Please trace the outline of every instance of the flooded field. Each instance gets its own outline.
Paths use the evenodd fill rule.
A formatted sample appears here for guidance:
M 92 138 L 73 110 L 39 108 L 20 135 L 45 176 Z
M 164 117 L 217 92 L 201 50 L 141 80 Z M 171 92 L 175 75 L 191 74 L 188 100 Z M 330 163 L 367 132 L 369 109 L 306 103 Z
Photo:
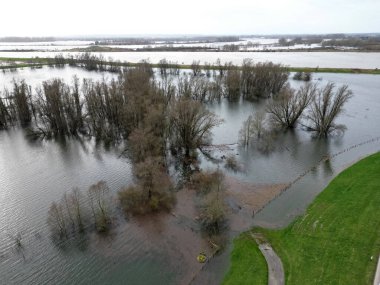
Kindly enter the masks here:
M 222 63 L 231 62 L 236 65 L 241 65 L 244 59 L 251 59 L 255 62 L 260 62 L 271 61 L 275 63 L 279 63 L 293 67 L 330 68 L 350 68 L 373 69 L 380 68 L 380 57 L 379 53 L 351 52 L 296 52 L 286 51 L 284 52 L 192 52 L 112 52 L 92 53 L 97 55 L 101 55 L 106 59 L 111 58 L 115 60 L 125 61 L 129 62 L 136 63 L 142 60 L 147 60 L 152 63 L 158 63 L 161 59 L 165 59 L 182 64 L 190 64 L 194 61 L 213 63 L 220 59 Z M 53 57 L 59 54 L 66 56 L 79 54 L 76 52 L 71 53 L 67 52 L 0 52 L 0 57 L 24 58 L 41 57 Z
M 46 221 L 48 208 L 51 202 L 60 198 L 63 193 L 75 187 L 85 190 L 92 184 L 105 179 L 114 195 L 122 187 L 132 183 L 131 165 L 128 159 L 120 155 L 122 148 L 106 148 L 92 140 L 79 141 L 74 139 L 43 141 L 29 141 L 23 130 L 16 128 L 0 133 L 0 275 L 5 284 L 97 284 L 129 282 L 133 284 L 188 284 L 192 279 L 194 284 L 217 283 L 222 277 L 228 265 L 228 249 L 200 271 L 201 266 L 196 260 L 196 255 L 207 247 L 207 242 L 200 237 L 193 204 L 194 194 L 186 190 L 177 193 L 178 204 L 171 214 L 160 215 L 151 219 L 124 219 L 120 209 L 115 210 L 115 225 L 109 235 L 104 236 L 91 233 L 60 247 L 51 240 Z M 254 149 L 246 149 L 238 146 L 238 133 L 243 121 L 252 113 L 264 108 L 266 101 L 233 103 L 223 100 L 206 106 L 226 121 L 213 131 L 213 144 L 230 144 L 223 154 L 233 153 L 244 170 L 240 173 L 227 171 L 232 215 L 230 219 L 231 236 L 255 224 L 276 227 L 288 224 L 295 216 L 300 214 L 312 200 L 339 171 L 362 157 L 380 150 L 380 79 L 375 75 L 313 74 L 314 80 L 321 86 L 334 81 L 337 85 L 348 84 L 355 96 L 345 106 L 345 113 L 338 118 L 338 122 L 347 125 L 347 131 L 342 135 L 324 139 L 316 139 L 308 132 L 299 127 L 293 131 L 278 134 L 271 152 L 262 153 Z M 75 73 L 80 78 L 102 79 L 104 75 L 110 79 L 113 75 L 85 71 L 75 68 L 56 69 L 46 67 L 36 70 L 24 69 L 14 73 L 0 73 L 0 86 L 10 86 L 13 79 L 23 79 L 35 88 L 43 81 L 57 76 L 69 83 Z M 335 67 L 337 62 L 343 65 L 355 64 L 364 68 L 373 68 L 380 65 L 380 59 L 372 54 L 351 55 L 347 53 L 317 54 L 302 54 L 298 58 L 290 53 L 278 53 L 290 62 L 303 66 L 318 62 L 321 67 L 323 62 Z M 164 58 L 188 63 L 197 57 L 213 61 L 208 53 L 186 53 L 181 60 L 180 53 L 159 53 L 154 55 L 157 60 Z M 12 236 L 22 233 L 24 247 L 21 252 L 16 249 Z M 202 157 L 201 169 L 214 168 L 218 165 Z M 136 61 L 127 56 L 147 56 L 147 53 L 125 53 L 123 60 Z M 251 210 L 259 210 L 276 196 L 279 196 L 252 218 Z M 326 155 L 332 155 L 330 162 L 318 163 Z M 294 182 L 286 192 L 282 193 L 281 189 Z M 297 87 L 301 83 L 290 80 L 292 86 Z M 216 53 L 214 58 L 221 57 L 227 53 Z M 229 60 L 241 60 L 234 57 L 230 55 Z

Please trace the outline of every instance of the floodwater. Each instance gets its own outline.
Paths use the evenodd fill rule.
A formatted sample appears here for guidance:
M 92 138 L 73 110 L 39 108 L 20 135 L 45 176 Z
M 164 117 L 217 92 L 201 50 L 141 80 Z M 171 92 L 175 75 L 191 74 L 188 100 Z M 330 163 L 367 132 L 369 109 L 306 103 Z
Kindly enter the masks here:
M 380 137 L 380 78 L 375 75 L 331 74 L 313 73 L 314 80 L 319 86 L 323 86 L 330 82 L 334 82 L 337 87 L 347 84 L 354 94 L 353 98 L 346 104 L 344 113 L 339 116 L 336 123 L 346 125 L 347 129 L 344 134 L 334 136 L 327 139 L 315 139 L 312 134 L 299 127 L 292 131 L 278 134 L 273 145 L 274 150 L 267 153 L 263 153 L 255 149 L 248 149 L 232 146 L 230 153 L 234 153 L 239 161 L 244 167 L 245 173 L 235 175 L 241 180 L 254 183 L 290 183 L 306 171 L 316 166 L 320 159 L 326 155 L 332 155 L 344 151 L 346 151 L 332 159 L 329 164 L 324 163 L 306 175 L 288 191 L 263 210 L 256 218 L 256 222 L 274 227 L 285 225 L 296 215 L 302 212 L 307 204 L 311 201 L 340 170 L 364 156 L 380 150 L 380 141 L 366 142 L 372 139 Z M 247 118 L 248 114 L 265 108 L 265 101 L 254 103 L 241 102 L 225 104 L 213 104 L 210 109 L 224 118 L 225 123 L 214 130 L 214 142 L 220 144 L 235 144 L 238 140 L 238 133 L 243 121 Z M 296 88 L 303 83 L 290 80 L 291 85 Z M 304 118 L 301 122 L 305 125 L 309 124 Z M 349 152 L 345 150 L 351 148 Z
M 286 51 L 282 52 L 111 52 L 93 53 L 99 55 L 103 55 L 105 59 L 112 58 L 116 60 L 124 61 L 136 63 L 142 60 L 148 60 L 152 63 L 158 63 L 161 59 L 165 59 L 182 64 L 190 64 L 195 60 L 204 63 L 215 63 L 219 58 L 222 63 L 231 62 L 237 65 L 241 65 L 244 59 L 251 59 L 255 62 L 260 62 L 271 61 L 275 63 L 281 63 L 285 65 L 293 67 L 330 68 L 350 68 L 373 69 L 380 68 L 380 53 L 350 52 L 297 52 Z M 35 57 L 53 57 L 60 52 L 0 52 L 0 57 L 30 58 Z M 79 53 L 61 52 L 66 56 L 70 54 L 74 55 Z
M 219 49 L 226 45 L 234 45 L 239 46 L 239 51 L 253 51 L 276 50 L 310 49 L 319 48 L 321 47 L 321 43 L 315 44 L 298 44 L 290 46 L 279 46 L 278 44 L 279 38 L 247 37 L 246 38 L 242 38 L 238 41 L 226 42 L 214 42 L 184 41 L 156 41 L 149 45 L 143 44 L 119 45 L 100 45 L 100 46 L 116 48 L 137 49 L 157 47 L 164 47 L 168 46 L 173 47 L 187 47 L 208 48 Z M 0 42 L 0 51 L 21 51 L 25 50 L 42 51 L 61 51 L 79 48 L 86 48 L 95 45 L 95 41 L 77 40 L 78 41 L 73 40 L 69 41 L 34 42 Z M 339 49 L 352 49 L 352 47 L 342 47 Z
M 243 38 L 239 41 L 227 42 L 219 42 L 205 43 L 194 41 L 176 41 L 172 42 L 164 41 L 157 41 L 149 45 L 106 45 L 106 47 L 123 48 L 129 48 L 134 49 L 148 47 L 160 47 L 169 45 L 173 47 L 201 47 L 218 48 L 223 46 L 232 44 L 245 46 L 249 43 L 252 43 L 256 45 L 260 45 L 262 47 L 273 46 L 278 43 L 278 38 L 274 38 L 270 39 L 266 38 L 259 38 L 255 37 L 251 38 Z M 87 41 L 83 40 L 81 41 L 61 41 L 39 42 L 0 42 L 0 50 L 4 51 L 21 50 L 58 51 L 66 50 L 76 48 L 84 48 L 89 47 L 95 44 L 95 41 Z
M 337 123 L 346 124 L 347 130 L 343 135 L 322 139 L 315 139 L 310 133 L 299 128 L 278 135 L 272 152 L 263 153 L 253 148 L 245 149 L 235 145 L 242 122 L 252 113 L 265 108 L 264 102 L 249 103 L 245 102 L 213 104 L 208 107 L 223 118 L 226 122 L 214 130 L 214 144 L 227 144 L 229 149 L 221 152 L 216 152 L 215 156 L 234 154 L 243 169 L 242 173 L 227 172 L 242 181 L 255 184 L 271 184 L 275 185 L 286 184 L 296 181 L 284 192 L 267 205 L 255 216 L 251 225 L 245 228 L 247 230 L 254 225 L 272 228 L 284 227 L 304 212 L 307 207 L 337 174 L 355 162 L 370 154 L 380 151 L 380 78 L 374 75 L 334 74 L 314 74 L 317 83 L 322 86 L 329 82 L 335 82 L 337 86 L 348 84 L 354 95 L 345 107 L 345 112 L 338 117 Z M 229 244 L 225 251 L 206 267 L 197 277 L 193 284 L 219 284 L 229 267 L 229 255 L 233 246 Z M 203 157 L 202 168 L 215 168 L 215 165 Z M 333 156 L 328 162 L 318 163 L 326 155 Z M 302 83 L 290 80 L 292 87 L 297 87 Z M 231 237 L 242 231 L 240 227 L 240 231 L 232 232 Z M 303 120 L 303 124 L 307 124 L 307 120 Z M 248 204 L 243 202 L 241 206 Z
M 114 73 L 104 72 L 88 71 L 82 68 L 78 67 L 63 68 L 59 68 L 44 66 L 44 67 L 35 69 L 27 68 L 18 68 L 13 71 L 0 71 L 0 92 L 5 88 L 11 89 L 14 80 L 25 80 L 26 83 L 34 88 L 42 85 L 42 82 L 50 79 L 57 78 L 63 79 L 67 84 L 72 84 L 73 80 L 73 76 L 76 75 L 80 81 L 83 79 L 87 78 L 91 79 L 95 81 L 104 79 L 107 80 L 118 76 Z
M 91 233 L 68 244 L 58 246 L 51 240 L 46 222 L 47 212 L 51 202 L 59 200 L 63 193 L 77 187 L 84 191 L 92 184 L 105 179 L 114 195 L 122 187 L 132 183 L 130 161 L 120 155 L 122 148 L 106 148 L 90 140 L 80 141 L 72 139 L 52 141 L 29 141 L 21 129 L 0 132 L 0 269 L 1 283 L 14 284 L 187 284 L 199 267 L 194 256 L 206 247 L 196 234 L 197 226 L 192 217 L 196 214 L 193 209 L 187 207 L 193 198 L 186 193 L 179 193 L 179 201 L 174 216 L 168 215 L 148 221 L 125 220 L 118 209 L 114 227 L 109 235 L 104 236 Z M 271 153 L 263 153 L 253 148 L 245 149 L 236 145 L 239 129 L 249 114 L 265 107 L 263 101 L 252 103 L 244 102 L 230 103 L 224 100 L 219 103 L 208 104 L 208 108 L 224 118 L 225 123 L 214 130 L 214 144 L 233 144 L 224 152 L 235 154 L 244 171 L 240 173 L 226 172 L 243 182 L 259 185 L 273 184 L 282 185 L 294 181 L 303 173 L 308 172 L 290 188 L 256 215 L 252 223 L 246 223 L 246 229 L 254 224 L 275 227 L 286 225 L 297 215 L 301 214 L 305 208 L 337 173 L 362 157 L 380 150 L 380 113 L 380 81 L 377 75 L 330 74 L 314 74 L 315 81 L 322 86 L 331 81 L 339 85 L 348 84 L 355 95 L 345 107 L 346 112 L 339 117 L 338 122 L 347 125 L 347 130 L 344 135 L 332 137 L 327 140 L 313 138 L 311 134 L 298 127 L 295 131 L 278 134 Z M 46 68 L 35 70 L 24 69 L 15 73 L 0 73 L 0 85 L 9 85 L 13 77 L 25 79 L 27 83 L 36 86 L 43 80 L 58 76 L 69 82 L 75 72 L 81 78 L 90 77 L 96 79 L 102 78 L 101 74 L 72 68 L 58 69 Z M 206 266 L 192 284 L 217 284 L 228 268 L 229 246 L 226 251 Z M 20 232 L 22 236 L 23 248 L 18 250 L 13 239 Z M 327 163 L 317 164 L 325 154 L 338 154 Z M 201 168 L 217 167 L 214 163 L 202 158 Z M 292 86 L 297 87 L 301 83 L 290 80 Z
M 30 50 L 51 51 L 56 51 L 69 49 L 76 48 L 84 48 L 94 44 L 94 41 L 81 41 L 62 41 L 40 42 L 0 42 L 0 50 L 6 51 L 17 50 Z

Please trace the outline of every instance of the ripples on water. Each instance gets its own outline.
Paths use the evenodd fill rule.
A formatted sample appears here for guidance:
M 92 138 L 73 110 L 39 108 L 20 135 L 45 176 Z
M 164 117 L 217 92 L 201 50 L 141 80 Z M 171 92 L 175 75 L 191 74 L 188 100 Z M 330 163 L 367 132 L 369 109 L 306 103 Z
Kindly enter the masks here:
M 116 149 L 106 150 L 92 140 L 80 142 L 76 140 L 32 142 L 26 139 L 22 130 L 13 129 L 0 132 L 0 270 L 1 282 L 8 284 L 118 284 L 128 282 L 132 284 L 172 284 L 178 275 L 178 267 L 166 267 L 169 257 L 159 248 L 150 242 L 147 233 L 138 232 L 135 227 L 120 217 L 112 234 L 106 237 L 90 234 L 82 240 L 72 240 L 70 245 L 58 246 L 50 239 L 46 221 L 48 207 L 52 201 L 60 199 L 62 193 L 78 186 L 83 192 L 92 184 L 100 180 L 106 180 L 114 194 L 123 186 L 131 183 L 131 166 L 127 158 L 119 158 L 120 150 Z M 246 174 L 232 174 L 245 181 L 256 183 L 287 183 L 317 163 L 323 155 L 335 153 L 373 137 L 380 136 L 380 78 L 373 75 L 314 74 L 314 78 L 321 78 L 318 84 L 323 85 L 330 81 L 338 85 L 348 84 L 355 94 L 346 106 L 346 112 L 338 118 L 338 123 L 345 123 L 348 128 L 344 136 L 321 140 L 312 139 L 311 134 L 299 129 L 279 135 L 275 150 L 265 155 L 252 149 L 246 150 L 236 147 L 232 151 L 245 166 Z M 256 216 L 256 223 L 271 226 L 284 225 L 303 210 L 331 179 L 342 168 L 363 156 L 380 150 L 380 141 L 361 146 L 334 158 L 330 164 L 321 164 Z M 236 143 L 241 124 L 251 112 L 264 108 L 264 101 L 257 103 L 230 103 L 224 101 L 207 106 L 224 119 L 225 123 L 214 130 L 214 144 Z M 33 71 L 26 69 L 13 74 L 0 74 L 0 85 L 8 85 L 14 76 L 25 78 L 26 82 L 35 86 L 52 77 L 59 77 L 70 83 L 73 73 L 77 73 L 81 78 L 88 77 L 101 80 L 102 75 L 77 69 L 52 69 L 46 68 Z M 211 265 L 203 281 L 219 279 L 226 266 L 227 253 L 217 266 Z M 9 236 L 14 236 L 21 232 L 24 249 L 17 250 L 14 240 Z M 216 167 L 203 158 L 202 168 Z M 295 87 L 301 83 L 291 81 Z
M 346 132 L 341 136 L 330 137 L 329 139 L 316 139 L 309 133 L 298 128 L 293 131 L 289 131 L 279 136 L 275 144 L 275 152 L 264 154 L 254 150 L 235 149 L 237 156 L 245 166 L 247 174 L 237 175 L 243 180 L 256 183 L 283 183 L 290 182 L 305 171 L 313 167 L 324 155 L 336 153 L 370 139 L 380 136 L 380 81 L 377 75 L 331 74 L 316 74 L 312 75 L 321 87 L 330 82 L 335 82 L 337 86 L 348 84 L 354 95 L 345 106 L 345 111 L 337 119 L 337 124 L 345 124 L 347 128 Z M 257 222 L 267 225 L 286 225 L 295 215 L 300 213 L 316 194 L 324 188 L 327 182 L 343 168 L 361 157 L 380 150 L 380 142 L 376 141 L 358 147 L 338 156 L 331 161 L 331 165 L 324 164 L 308 175 L 301 181 L 293 186 L 286 194 L 264 210 L 257 218 Z M 250 110 L 263 109 L 263 104 L 240 102 L 232 106 L 224 104 L 210 106 L 211 109 L 225 118 L 226 123 L 215 130 L 214 142 L 231 143 L 235 142 L 239 132 L 240 122 L 246 119 Z M 297 87 L 302 83 L 291 80 L 290 82 L 293 87 Z

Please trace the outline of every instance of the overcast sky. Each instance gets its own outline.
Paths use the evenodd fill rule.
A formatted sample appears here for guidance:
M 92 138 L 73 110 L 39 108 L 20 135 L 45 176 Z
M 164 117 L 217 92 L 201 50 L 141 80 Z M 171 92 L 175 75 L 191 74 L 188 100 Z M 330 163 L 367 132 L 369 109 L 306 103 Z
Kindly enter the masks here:
M 128 34 L 270 34 L 301 33 L 333 33 L 380 32 L 380 0 L 219 0 L 215 1 L 205 0 L 158 0 L 154 1 L 140 0 L 108 0 L 104 1 L 74 0 L 3 0 L 0 6 L 0 36 L 47 36 L 92 35 L 109 34 L 113 35 Z

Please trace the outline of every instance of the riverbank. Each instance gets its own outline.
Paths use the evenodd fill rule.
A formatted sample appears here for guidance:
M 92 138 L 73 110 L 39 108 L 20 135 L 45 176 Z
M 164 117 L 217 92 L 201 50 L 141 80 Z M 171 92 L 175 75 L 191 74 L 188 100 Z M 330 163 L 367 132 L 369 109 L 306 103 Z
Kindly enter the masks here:
M 227 53 L 231 52 L 236 53 L 257 53 L 255 52 L 264 53 L 275 53 L 279 52 L 283 53 L 292 52 L 327 52 L 331 53 L 338 52 L 347 52 L 370 53 L 378 53 L 380 50 L 377 46 L 372 49 L 349 47 L 334 47 L 336 46 L 328 47 L 299 47 L 299 48 L 280 46 L 263 46 L 259 48 L 246 48 L 236 49 L 240 46 L 234 45 L 225 47 L 211 46 L 190 46 L 186 44 L 179 46 L 169 46 L 171 44 L 159 46 L 140 45 L 142 46 L 131 45 L 133 47 L 128 47 L 129 45 L 121 45 L 124 47 L 114 47 L 118 45 L 109 44 L 111 45 L 92 45 L 84 47 L 78 47 L 53 50 L 49 50 L 41 48 L 19 49 L 18 48 L 12 49 L 1 49 L 0 45 L 0 52 L 49 52 L 53 51 L 68 52 L 143 52 L 201 52 Z
M 248 233 L 244 233 L 237 237 L 234 241 L 234 247 L 233 251 L 231 255 L 231 266 L 222 284 L 225 285 L 249 284 L 262 285 L 267 285 L 268 283 L 267 264 L 264 257 L 261 253 L 258 247 L 255 242 L 254 238 Z
M 378 188 L 380 184 L 380 152 L 364 159 L 347 169 L 337 176 L 309 207 L 305 214 L 297 219 L 287 228 L 280 230 L 271 230 L 260 228 L 254 228 L 252 232 L 263 234 L 279 255 L 284 265 L 287 284 L 372 284 L 380 248 L 380 217 L 378 213 L 380 202 L 380 193 Z M 259 258 L 256 256 L 252 257 L 250 262 L 239 263 L 232 256 L 245 253 L 240 248 L 241 242 L 238 238 L 231 257 L 232 265 L 226 276 L 225 282 L 233 280 L 239 280 L 240 276 L 234 273 L 234 266 L 247 266 Z M 257 247 L 251 239 L 250 247 Z
M 21 68 L 39 68 L 43 66 L 56 66 L 55 58 L 44 58 L 36 57 L 32 58 L 4 57 L 0 57 L 0 70 L 14 69 Z M 312 73 L 316 72 L 321 73 L 332 73 L 355 74 L 367 74 L 380 75 L 380 69 L 346 68 L 323 68 L 317 67 L 313 68 L 309 67 L 287 67 L 290 72 L 308 72 Z M 105 61 L 101 63 L 105 65 L 110 64 L 114 66 L 123 67 L 134 67 L 139 65 L 141 63 L 123 62 L 117 61 L 109 62 Z M 220 67 L 213 65 L 204 65 L 200 64 L 199 68 L 203 70 L 214 70 L 225 69 L 225 67 Z M 192 69 L 191 65 L 183 64 L 176 64 L 175 66 L 171 64 L 167 64 L 167 68 L 175 67 L 179 69 Z M 161 66 L 155 63 L 148 63 L 153 68 L 158 68 Z M 240 69 L 239 65 L 237 68 Z

